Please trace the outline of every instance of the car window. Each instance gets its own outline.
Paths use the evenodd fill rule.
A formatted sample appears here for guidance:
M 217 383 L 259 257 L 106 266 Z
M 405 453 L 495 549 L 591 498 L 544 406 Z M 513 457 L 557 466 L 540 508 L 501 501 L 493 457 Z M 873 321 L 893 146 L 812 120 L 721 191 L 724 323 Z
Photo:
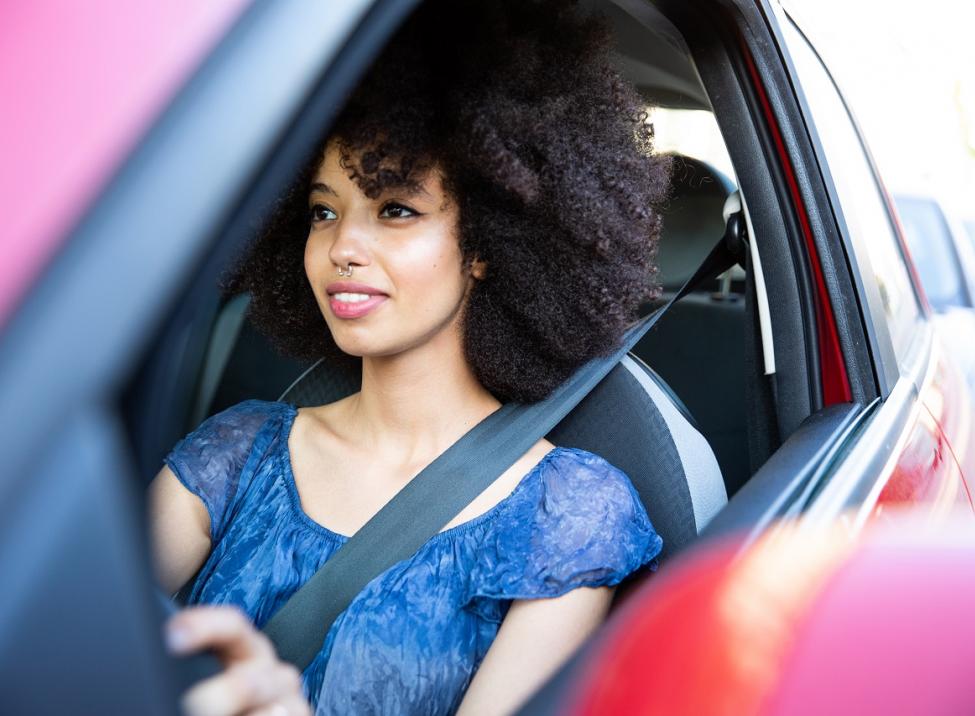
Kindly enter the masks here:
M 899 215 L 912 258 L 920 276 L 926 294 L 933 307 L 938 310 L 945 310 L 950 307 L 966 305 L 963 284 L 948 227 L 943 214 L 936 204 L 929 200 L 909 197 L 897 197 L 896 201 Z
M 889 212 L 878 182 L 847 108 L 829 74 L 807 41 L 793 25 L 787 22 L 783 26 L 786 40 L 815 124 L 815 131 L 822 146 L 840 205 L 834 207 L 838 219 L 845 223 L 855 249 L 857 262 L 865 274 L 873 276 L 879 293 L 880 308 L 888 329 L 898 364 L 904 365 L 921 316 L 920 307 Z
M 654 144 L 656 151 L 664 153 L 675 153 L 701 160 L 723 173 L 737 185 L 733 166 L 714 114 L 709 111 L 660 107 L 651 107 L 649 111 L 654 130 Z

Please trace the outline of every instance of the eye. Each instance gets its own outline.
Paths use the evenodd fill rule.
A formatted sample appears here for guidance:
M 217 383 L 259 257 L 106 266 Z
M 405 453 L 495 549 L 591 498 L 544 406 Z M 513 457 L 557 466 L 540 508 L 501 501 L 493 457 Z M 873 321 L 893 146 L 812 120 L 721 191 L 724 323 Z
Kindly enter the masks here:
M 309 210 L 309 217 L 312 223 L 336 220 L 337 216 L 335 212 L 326 206 L 321 204 L 313 204 Z
M 387 202 L 381 209 L 379 214 L 380 218 L 398 219 L 414 217 L 421 214 L 413 209 L 397 202 Z

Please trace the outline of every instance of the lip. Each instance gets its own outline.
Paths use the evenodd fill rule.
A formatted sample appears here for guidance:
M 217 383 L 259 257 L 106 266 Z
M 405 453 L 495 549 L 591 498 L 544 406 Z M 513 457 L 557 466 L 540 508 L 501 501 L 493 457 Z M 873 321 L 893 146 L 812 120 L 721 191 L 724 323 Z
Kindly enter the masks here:
M 348 319 L 360 318 L 370 313 L 387 300 L 388 295 L 368 285 L 352 282 L 332 282 L 326 287 L 326 291 L 330 297 L 329 304 L 332 312 L 337 318 Z M 339 301 L 333 295 L 338 293 L 358 293 L 368 295 L 372 297 L 359 303 L 347 303 Z
M 379 295 L 386 296 L 387 294 L 373 287 L 361 283 L 342 281 L 329 283 L 326 287 L 327 294 L 332 295 L 336 293 L 359 293 L 371 295 Z

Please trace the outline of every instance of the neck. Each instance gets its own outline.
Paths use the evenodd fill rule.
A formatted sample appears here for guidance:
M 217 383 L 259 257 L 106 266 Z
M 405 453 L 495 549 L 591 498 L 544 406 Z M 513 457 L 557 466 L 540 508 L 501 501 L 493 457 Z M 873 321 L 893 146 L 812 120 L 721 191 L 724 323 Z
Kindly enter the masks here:
M 347 425 L 367 449 L 396 454 L 406 461 L 433 459 L 501 404 L 478 382 L 464 356 L 459 326 L 455 325 L 418 347 L 390 356 L 363 358 L 362 391 L 349 400 Z

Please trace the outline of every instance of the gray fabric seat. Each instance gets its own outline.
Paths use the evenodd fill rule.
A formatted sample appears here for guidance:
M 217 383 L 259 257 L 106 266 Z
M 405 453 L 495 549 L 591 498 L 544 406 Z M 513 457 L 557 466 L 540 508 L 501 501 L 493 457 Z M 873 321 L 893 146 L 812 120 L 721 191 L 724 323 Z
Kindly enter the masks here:
M 701 431 L 713 449 L 724 477 L 728 494 L 733 495 L 750 475 L 747 434 L 745 344 L 747 314 L 745 306 L 743 271 L 736 269 L 739 274 L 725 285 L 704 286 L 681 301 L 638 343 L 633 352 L 660 374 L 690 409 Z M 730 179 L 704 162 L 688 157 L 676 157 L 671 201 L 664 212 L 663 230 L 658 251 L 658 260 L 665 299 L 678 291 L 724 233 L 724 202 L 735 188 Z

